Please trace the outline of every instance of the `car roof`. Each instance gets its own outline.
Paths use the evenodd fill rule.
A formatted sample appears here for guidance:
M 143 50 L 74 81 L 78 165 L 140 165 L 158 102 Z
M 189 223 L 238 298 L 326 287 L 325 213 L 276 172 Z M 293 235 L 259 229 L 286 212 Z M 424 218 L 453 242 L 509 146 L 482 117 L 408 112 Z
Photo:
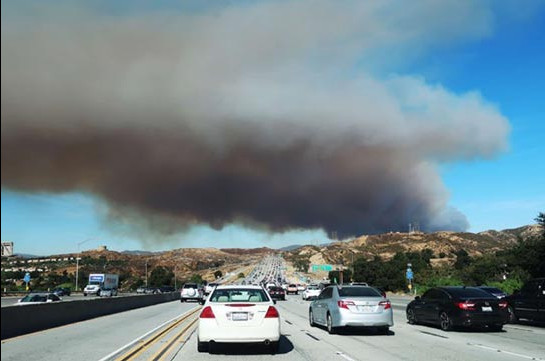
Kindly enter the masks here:
M 264 289 L 260 286 L 252 285 L 220 285 L 216 287 L 217 290 L 226 289 Z

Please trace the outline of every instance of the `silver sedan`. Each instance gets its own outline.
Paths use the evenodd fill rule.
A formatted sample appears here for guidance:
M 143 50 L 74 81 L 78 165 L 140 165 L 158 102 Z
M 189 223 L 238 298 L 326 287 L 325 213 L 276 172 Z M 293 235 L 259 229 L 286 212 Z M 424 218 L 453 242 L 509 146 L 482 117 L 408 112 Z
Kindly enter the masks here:
M 360 286 L 342 286 L 334 285 L 326 287 L 315 300 L 309 305 L 309 322 L 311 326 L 322 325 L 326 327 L 329 333 L 334 333 L 340 327 L 350 326 L 361 327 L 376 327 L 383 333 L 388 334 L 389 327 L 393 326 L 393 314 L 391 304 L 389 300 L 381 295 L 380 291 L 372 287 Z

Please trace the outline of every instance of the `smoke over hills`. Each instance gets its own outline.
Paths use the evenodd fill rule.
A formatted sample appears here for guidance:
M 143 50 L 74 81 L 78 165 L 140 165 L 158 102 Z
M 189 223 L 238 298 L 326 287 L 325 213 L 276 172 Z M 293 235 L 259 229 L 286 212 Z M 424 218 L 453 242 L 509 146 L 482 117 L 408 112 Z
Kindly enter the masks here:
M 25 192 L 87 191 L 108 204 L 111 221 L 139 224 L 164 234 L 173 234 L 195 224 L 207 224 L 217 229 L 232 223 L 275 231 L 318 228 L 343 236 L 406 229 L 408 222 L 418 221 L 422 230 L 464 230 L 469 226 L 464 215 L 448 206 L 448 194 L 436 169 L 440 162 L 493 156 L 506 147 L 508 121 L 476 92 L 456 94 L 416 76 L 391 73 L 406 55 L 424 54 L 435 46 L 483 37 L 490 32 L 493 13 L 484 2 L 444 2 L 412 7 L 409 12 L 390 2 L 368 4 L 319 1 L 309 7 L 300 2 L 289 1 L 215 8 L 210 11 L 183 14 L 166 12 L 109 14 L 82 8 L 2 16 L 1 143 L 2 187 Z

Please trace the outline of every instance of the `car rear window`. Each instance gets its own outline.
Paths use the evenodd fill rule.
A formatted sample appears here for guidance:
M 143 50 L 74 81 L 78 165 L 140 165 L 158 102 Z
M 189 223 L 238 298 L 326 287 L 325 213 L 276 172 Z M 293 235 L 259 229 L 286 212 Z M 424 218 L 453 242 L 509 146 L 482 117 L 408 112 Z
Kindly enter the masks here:
M 474 288 L 450 288 L 446 290 L 453 296 L 459 298 L 488 298 L 493 297 L 488 293 L 480 289 Z
M 480 288 L 482 289 L 489 292 L 496 293 L 503 293 L 503 291 L 499 290 L 501 289 L 490 287 L 482 287 L 484 288 Z
M 280 287 L 270 287 L 269 289 L 272 291 L 282 291 L 284 290 Z
M 339 296 L 342 297 L 382 297 L 380 293 L 376 290 L 372 288 L 368 287 L 358 286 L 360 287 L 345 287 L 339 288 Z
M 209 300 L 211 302 L 270 302 L 269 298 L 265 291 L 261 289 L 216 289 L 212 294 Z
M 196 284 L 186 284 L 182 287 L 185 289 L 194 288 L 198 288 Z
M 291 284 L 287 287 L 297 287 L 297 285 L 293 284 Z

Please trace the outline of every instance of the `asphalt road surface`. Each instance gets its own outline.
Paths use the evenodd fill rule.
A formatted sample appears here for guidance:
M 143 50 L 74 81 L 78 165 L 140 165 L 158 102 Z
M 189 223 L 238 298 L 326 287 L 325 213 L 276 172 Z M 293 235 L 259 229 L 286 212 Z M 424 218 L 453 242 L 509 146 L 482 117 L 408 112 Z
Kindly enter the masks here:
M 195 303 L 181 303 L 177 301 L 129 311 L 39 332 L 2 341 L 1 354 L 2 360 L 101 360 L 109 359 L 138 360 L 337 360 L 376 360 L 380 361 L 401 360 L 445 360 L 454 361 L 478 360 L 482 361 L 525 360 L 545 360 L 545 328 L 525 325 L 506 325 L 503 332 L 463 331 L 444 332 L 437 328 L 425 326 L 412 326 L 406 323 L 404 308 L 409 299 L 404 297 L 391 297 L 394 308 L 394 324 L 389 335 L 381 335 L 372 330 L 347 330 L 335 335 L 329 335 L 325 329 L 318 327 L 310 327 L 308 323 L 308 302 L 301 300 L 301 295 L 295 295 L 277 303 L 282 323 L 282 335 L 279 353 L 272 356 L 259 346 L 237 345 L 216 347 L 216 354 L 198 353 L 196 345 L 195 322 L 198 312 L 188 315 L 192 309 L 196 311 L 200 306 Z M 167 326 L 159 327 L 163 324 L 170 325 L 173 319 L 178 319 L 178 324 L 163 332 L 164 339 L 150 340 L 146 347 L 138 346 L 155 334 Z

